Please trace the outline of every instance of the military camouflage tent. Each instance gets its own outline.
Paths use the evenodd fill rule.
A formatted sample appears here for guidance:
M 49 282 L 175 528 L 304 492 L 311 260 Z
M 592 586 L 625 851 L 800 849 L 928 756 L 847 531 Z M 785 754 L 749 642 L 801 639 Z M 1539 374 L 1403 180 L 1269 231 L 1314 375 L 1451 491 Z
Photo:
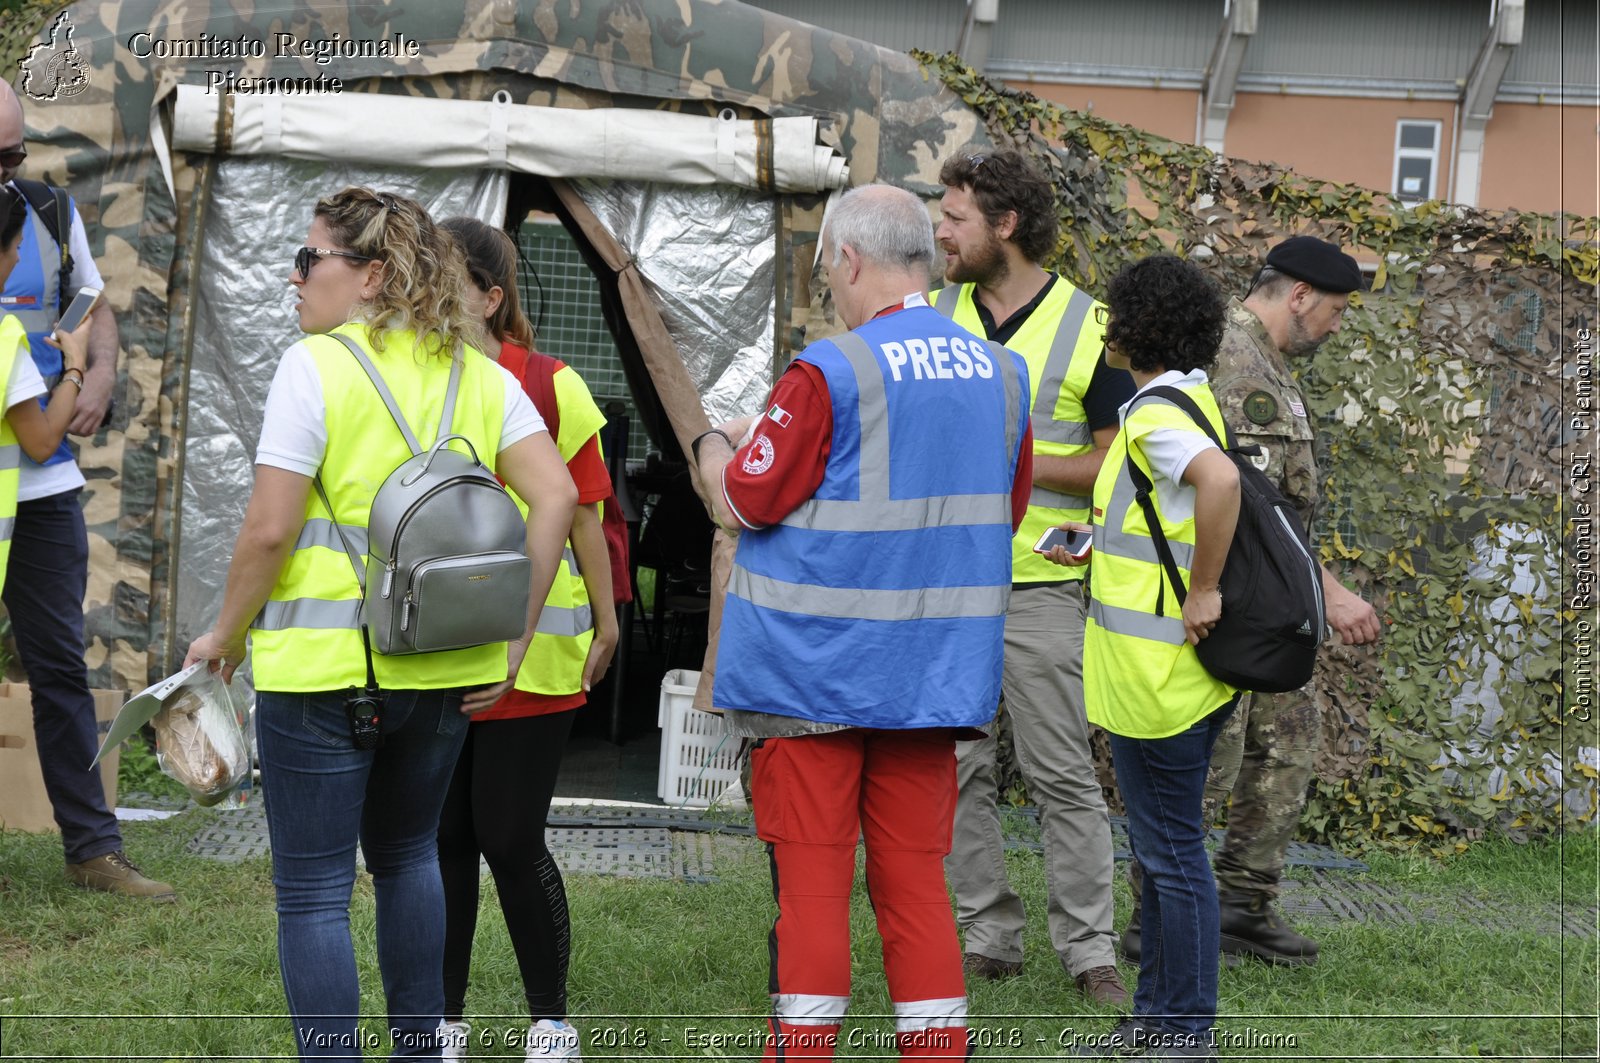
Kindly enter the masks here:
M 658 439 L 688 440 L 713 419 L 754 407 L 813 313 L 815 239 L 831 188 L 882 179 L 933 193 L 938 159 L 984 136 L 978 117 L 907 57 L 725 0 L 470 0 L 463 6 L 418 4 L 342 5 L 264 0 L 234 4 L 128 0 L 74 4 L 47 19 L 16 81 L 27 111 L 31 173 L 68 185 L 79 203 L 123 333 L 123 398 L 110 428 L 83 446 L 93 550 L 89 621 L 95 684 L 135 688 L 170 669 L 194 632 L 211 618 L 249 485 L 263 398 L 279 353 L 297 336 L 286 277 L 318 196 L 351 182 L 403 189 L 442 213 L 469 212 L 495 222 L 535 205 L 556 211 L 576 234 L 610 294 L 608 309 L 642 414 Z

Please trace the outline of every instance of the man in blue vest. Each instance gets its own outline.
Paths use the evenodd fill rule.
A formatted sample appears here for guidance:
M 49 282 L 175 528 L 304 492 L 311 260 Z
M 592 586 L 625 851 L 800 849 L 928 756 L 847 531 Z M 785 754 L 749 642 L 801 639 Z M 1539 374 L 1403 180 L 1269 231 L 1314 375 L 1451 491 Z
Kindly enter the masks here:
M 32 694 L 35 736 L 45 786 L 64 842 L 67 879 L 83 887 L 158 900 L 174 900 L 173 887 L 147 878 L 127 860 L 115 816 L 106 804 L 99 773 L 88 769 L 98 748 L 95 709 L 87 678 L 82 606 L 87 584 L 88 542 L 80 498 L 85 481 L 66 442 L 43 464 L 21 457 L 17 512 L 3 597 Z M 103 288 L 77 209 L 68 202 L 66 225 L 41 213 L 25 190 L 13 183 L 26 156 L 23 108 L 11 87 L 0 81 L 0 182 L 17 189 L 29 206 L 17 264 L 0 294 L 0 310 L 20 318 L 26 330 L 31 354 L 47 385 L 53 386 L 63 373 L 60 352 L 43 342 L 73 294 L 81 287 Z M 92 314 L 87 363 L 69 432 L 82 436 L 96 432 L 106 417 L 115 381 L 118 340 L 116 321 L 104 300 Z M 63 290 L 63 254 L 71 257 Z
M 1022 359 L 939 316 L 922 297 L 934 256 L 931 222 L 921 202 L 903 190 L 876 184 L 845 194 L 830 213 L 822 248 L 838 317 L 851 331 L 813 344 L 798 356 L 774 389 L 766 414 L 727 423 L 695 440 L 698 476 L 719 524 L 740 536 L 722 621 L 713 699 L 734 734 L 754 739 L 751 788 L 758 832 L 768 846 L 779 912 L 770 940 L 772 1013 L 765 1059 L 831 1059 L 850 994 L 849 910 L 858 835 L 866 838 L 867 882 L 880 931 L 901 1059 L 965 1059 L 966 1007 L 960 947 L 942 876 L 956 802 L 955 740 L 990 720 L 999 691 L 1004 621 L 1011 582 L 1011 535 L 1026 509 L 1030 462 L 1027 371 Z

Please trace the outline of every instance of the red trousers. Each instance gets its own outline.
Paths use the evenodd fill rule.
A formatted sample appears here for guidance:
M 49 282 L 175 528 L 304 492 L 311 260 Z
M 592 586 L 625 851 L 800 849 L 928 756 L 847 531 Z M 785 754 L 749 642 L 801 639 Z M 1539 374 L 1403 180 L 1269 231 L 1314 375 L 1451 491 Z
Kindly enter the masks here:
M 954 741 L 948 730 L 889 731 L 853 729 L 827 734 L 763 740 L 752 753 L 752 795 L 758 836 L 767 843 L 779 913 L 770 938 L 773 1015 L 765 1059 L 831 1059 L 850 993 L 849 913 L 858 837 L 866 841 L 866 882 L 882 941 L 884 965 L 896 1017 L 897 1045 L 903 1059 L 967 1059 L 966 1002 L 959 941 L 944 878 L 943 860 L 950 848 L 956 793 Z

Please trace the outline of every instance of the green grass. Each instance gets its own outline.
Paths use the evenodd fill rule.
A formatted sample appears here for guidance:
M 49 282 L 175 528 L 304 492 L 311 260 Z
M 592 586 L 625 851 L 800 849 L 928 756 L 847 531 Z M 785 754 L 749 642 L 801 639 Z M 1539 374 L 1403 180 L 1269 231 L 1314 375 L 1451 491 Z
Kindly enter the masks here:
M 1370 878 L 1436 914 L 1420 924 L 1324 922 L 1304 926 L 1322 941 L 1322 960 L 1316 968 L 1291 970 L 1252 964 L 1221 972 L 1221 1027 L 1228 1059 L 1596 1058 L 1596 939 L 1553 937 L 1548 917 L 1498 929 L 1473 925 L 1472 899 L 1543 913 L 1560 898 L 1586 909 L 1594 904 L 1600 848 L 1590 831 L 1556 843 L 1483 843 L 1447 863 L 1373 856 Z M 276 964 L 272 892 L 264 859 L 231 866 L 191 856 L 184 846 L 217 812 L 196 809 L 170 821 L 126 825 L 130 850 L 148 871 L 176 883 L 183 895 L 178 905 L 142 906 L 76 890 L 63 883 L 56 838 L 0 832 L 0 1058 L 90 1055 L 165 1059 L 288 1056 L 292 1051 Z M 701 885 L 568 875 L 574 933 L 570 986 L 572 1012 L 584 1032 L 585 1058 L 755 1058 L 766 1005 L 766 937 L 773 912 L 765 859 L 751 843 L 726 838 L 717 852 L 717 882 Z M 1116 1015 L 1084 1003 L 1057 964 L 1043 930 L 1043 867 L 1035 854 L 1008 854 L 1014 880 L 1030 908 L 1028 962 L 1020 979 L 972 986 L 971 1008 L 982 1059 L 1057 1059 L 1075 1036 L 1106 1030 Z M 517 968 L 489 887 L 479 931 L 469 1009 L 475 1028 L 474 1058 L 521 1058 L 510 1042 L 526 1023 Z M 892 1058 L 890 1008 L 870 907 L 859 890 L 854 912 L 855 1000 L 839 1058 Z M 381 1031 L 382 1003 L 373 950 L 371 884 L 359 882 L 353 914 L 369 1031 Z M 1119 876 L 1119 925 L 1129 903 Z

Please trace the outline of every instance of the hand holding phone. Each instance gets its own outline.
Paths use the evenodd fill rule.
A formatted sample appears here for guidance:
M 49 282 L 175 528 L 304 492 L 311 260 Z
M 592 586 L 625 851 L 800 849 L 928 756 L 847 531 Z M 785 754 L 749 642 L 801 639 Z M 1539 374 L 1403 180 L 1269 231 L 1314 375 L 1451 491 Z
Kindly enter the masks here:
M 1035 545 L 1034 551 L 1048 556 L 1058 547 L 1063 550 L 1068 560 L 1063 561 L 1053 557 L 1049 558 L 1059 564 L 1081 563 L 1087 559 L 1092 550 L 1092 530 L 1075 528 L 1069 529 L 1056 527 L 1047 529 Z
M 84 287 L 78 291 L 53 330 L 57 333 L 74 333 L 98 303 L 103 290 L 93 287 Z

